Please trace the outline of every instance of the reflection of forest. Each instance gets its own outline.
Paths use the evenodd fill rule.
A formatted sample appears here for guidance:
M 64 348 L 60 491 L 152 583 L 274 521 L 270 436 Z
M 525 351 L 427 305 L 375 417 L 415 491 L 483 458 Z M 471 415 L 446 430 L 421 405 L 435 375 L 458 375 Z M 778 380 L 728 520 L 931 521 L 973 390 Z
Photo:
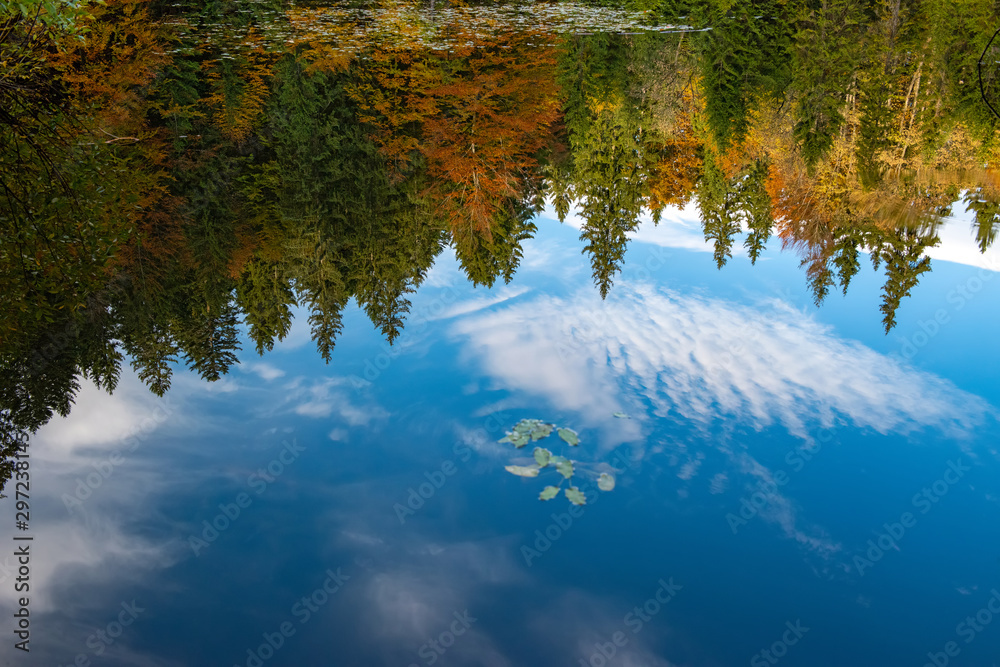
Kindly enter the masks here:
M 237 327 L 242 319 L 261 354 L 287 333 L 295 304 L 307 309 L 315 343 L 329 361 L 345 306 L 353 297 L 390 341 L 399 334 L 413 293 L 438 254 L 450 243 L 470 280 L 483 286 L 511 278 L 546 200 L 563 216 L 575 205 L 585 222 L 582 235 L 600 294 L 607 295 L 641 215 L 696 201 L 719 268 L 740 236 L 754 262 L 773 233 L 798 250 L 818 304 L 834 285 L 846 290 L 864 252 L 886 273 L 881 315 L 887 331 L 894 325 L 896 308 L 931 265 L 923 250 L 937 243 L 935 228 L 957 201 L 973 212 L 980 249 L 993 243 L 999 219 L 996 122 L 980 98 L 976 62 L 993 32 L 993 4 L 985 0 L 678 2 L 643 0 L 615 4 L 662 24 L 679 15 L 699 32 L 556 35 L 552 28 L 485 20 L 471 26 L 468 3 L 383 4 L 367 10 L 283 9 L 280 1 L 178 5 L 155 1 L 107 0 L 107 4 L 46 14 L 46 3 L 29 1 L 0 19 L 0 145 L 3 192 L 0 196 L 2 298 L 0 412 L 13 430 L 31 431 L 69 408 L 81 375 L 113 390 L 125 353 L 143 380 L 160 395 L 170 387 L 170 363 L 180 357 L 209 381 L 219 378 L 237 359 Z M 273 35 L 278 15 L 286 32 L 277 47 Z M 987 95 L 998 84 L 984 71 Z

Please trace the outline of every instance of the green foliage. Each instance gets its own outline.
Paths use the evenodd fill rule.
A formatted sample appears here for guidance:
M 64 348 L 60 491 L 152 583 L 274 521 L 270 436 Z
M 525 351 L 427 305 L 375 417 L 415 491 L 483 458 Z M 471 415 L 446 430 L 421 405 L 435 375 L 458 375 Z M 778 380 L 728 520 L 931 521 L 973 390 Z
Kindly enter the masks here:
M 859 255 L 859 248 L 864 242 L 865 230 L 855 227 L 848 227 L 845 232 L 837 237 L 834 247 L 833 263 L 838 274 L 842 292 L 846 295 L 849 284 L 860 268 Z
M 550 500 L 556 496 L 559 492 L 560 488 L 556 486 L 546 486 L 540 494 L 539 497 L 540 500 Z
M 536 447 L 534 451 L 534 457 L 539 466 L 543 467 L 547 466 L 552 456 L 550 451 L 544 448 Z
M 37 22 L 54 33 L 54 35 L 64 37 L 82 35 L 86 30 L 86 22 L 89 17 L 86 8 L 91 0 L 0 0 L 0 21 L 20 20 L 26 22 Z
M 891 135 L 893 115 L 889 106 L 890 89 L 882 76 L 875 76 L 861 92 L 861 112 L 856 153 L 858 175 L 864 189 L 871 189 L 881 184 L 884 169 L 878 158 L 879 153 L 892 145 Z
M 800 146 L 802 157 L 811 170 L 829 149 L 844 120 L 842 106 L 861 56 L 861 5 L 854 0 L 825 0 L 799 18 L 793 50 L 792 81 L 791 86 L 795 96 L 795 121 L 793 133 Z
M 925 40 L 931 45 L 927 57 L 935 73 L 931 85 L 938 86 L 938 94 L 955 118 L 967 124 L 978 137 L 991 138 L 997 126 L 997 119 L 983 102 L 978 79 L 978 61 L 997 26 L 997 9 L 993 0 L 923 0 L 920 4 L 920 21 L 925 31 Z M 996 100 L 1000 81 L 995 52 L 985 58 L 984 84 L 991 98 Z
M 572 486 L 565 489 L 565 497 L 573 504 L 579 506 L 586 504 L 586 498 L 583 492 L 576 486 Z
M 540 466 L 524 466 L 511 465 L 505 466 L 505 470 L 515 475 L 523 477 L 537 477 L 540 470 Z
M 716 143 L 722 149 L 741 143 L 749 127 L 750 108 L 756 97 L 782 97 L 791 77 L 788 54 L 792 29 L 789 14 L 779 0 L 755 0 L 740 3 L 716 2 L 703 3 L 697 11 L 698 25 L 710 26 L 711 30 L 697 34 L 700 68 L 704 93 L 707 122 Z
M 498 278 L 502 278 L 505 283 L 509 283 L 518 267 L 522 256 L 521 244 L 526 240 L 532 238 L 538 227 L 532 222 L 537 210 L 521 201 L 512 201 L 500 213 L 491 227 L 489 237 L 470 229 L 457 229 L 452 231 L 452 242 L 458 259 L 469 280 L 475 285 L 493 286 Z
M 248 262 L 240 279 L 236 285 L 235 297 L 237 304 L 244 315 L 251 339 L 255 342 L 257 351 L 260 355 L 272 349 L 275 340 L 283 340 L 290 329 L 292 318 L 292 309 L 296 304 L 294 292 L 282 273 L 279 262 L 256 258 Z
M 634 45 L 621 36 L 596 35 L 591 38 L 572 40 L 560 56 L 559 80 L 563 90 L 566 126 L 572 151 L 572 169 L 568 171 L 569 186 L 563 189 L 578 205 L 585 223 L 580 238 L 586 243 L 582 251 L 591 255 L 592 274 L 602 296 L 606 297 L 623 262 L 629 233 L 635 230 L 649 193 L 648 184 L 658 154 L 652 144 L 656 137 L 647 105 L 638 104 L 631 94 L 638 87 L 636 73 L 629 67 Z
M 752 262 L 755 263 L 770 236 L 773 223 L 770 198 L 764 186 L 769 166 L 761 161 L 755 162 L 732 178 L 727 179 L 711 154 L 706 157 L 703 177 L 696 192 L 706 241 L 713 241 L 713 254 L 717 267 L 721 269 L 732 256 L 732 248 L 736 234 L 740 233 L 744 223 L 749 231 L 745 244 Z
M 519 477 L 537 477 L 542 471 L 551 468 L 560 476 L 558 484 L 546 486 L 539 496 L 539 500 L 551 500 L 558 494 L 564 482 L 568 483 L 581 468 L 582 464 L 560 455 L 555 455 L 548 449 L 536 446 L 533 452 L 534 464 L 526 466 L 518 465 L 505 465 L 505 470 Z M 498 442 L 513 444 L 515 448 L 520 449 L 529 442 L 535 442 L 550 436 L 554 432 L 558 434 L 560 440 L 571 446 L 576 446 L 580 443 L 577 433 L 571 429 L 557 426 L 537 419 L 524 419 L 519 422 Z M 585 495 L 575 486 L 570 486 L 564 489 L 567 500 L 576 505 L 582 505 L 586 503 Z M 597 478 L 598 488 L 602 491 L 612 491 L 615 485 L 614 477 L 607 473 L 601 473 Z
M 574 430 L 566 428 L 558 428 L 558 436 L 570 446 L 577 446 L 579 443 L 579 439 L 578 435 Z
M 920 275 L 930 270 L 930 258 L 924 255 L 925 248 L 936 246 L 940 241 L 936 234 L 922 234 L 918 228 L 902 227 L 885 235 L 878 248 L 879 258 L 886 266 L 886 281 L 883 288 L 883 298 L 880 308 L 886 333 L 895 325 L 895 314 L 901 302 L 918 283 Z
M 1000 229 L 1000 202 L 984 196 L 981 189 L 969 190 L 962 198 L 966 205 L 966 211 L 974 211 L 973 229 L 979 250 L 983 253 L 993 244 Z

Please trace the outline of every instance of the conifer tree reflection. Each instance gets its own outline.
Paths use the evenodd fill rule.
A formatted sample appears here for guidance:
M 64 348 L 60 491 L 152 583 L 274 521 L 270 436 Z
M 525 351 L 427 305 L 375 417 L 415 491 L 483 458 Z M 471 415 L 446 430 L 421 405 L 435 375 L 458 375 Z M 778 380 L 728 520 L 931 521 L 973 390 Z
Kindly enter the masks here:
M 938 243 L 938 225 L 959 200 L 973 216 L 972 236 L 983 253 L 995 242 L 1000 222 L 997 127 L 972 90 L 972 70 L 990 35 L 991 3 L 971 0 L 958 12 L 945 0 L 891 1 L 865 7 L 843 0 L 820 3 L 632 2 L 629 7 L 653 10 L 662 20 L 711 30 L 668 34 L 560 34 L 545 25 L 509 29 L 456 5 L 447 13 L 398 2 L 373 13 L 365 2 L 339 12 L 317 5 L 287 7 L 275 0 L 232 11 L 231 5 L 112 0 L 86 7 L 92 29 L 59 47 L 56 27 L 29 28 L 19 14 L 0 15 L 0 297 L 0 414 L 7 443 L 68 411 L 84 377 L 113 391 L 126 361 L 156 395 L 169 391 L 174 367 L 182 362 L 207 380 L 218 380 L 247 352 L 238 345 L 242 326 L 259 355 L 288 335 L 296 308 L 305 311 L 319 356 L 331 362 L 347 306 L 354 300 L 389 343 L 398 339 L 416 292 L 436 258 L 450 245 L 471 284 L 490 287 L 514 277 L 543 208 L 551 203 L 561 221 L 576 210 L 596 289 L 606 298 L 626 260 L 629 237 L 645 219 L 696 200 L 716 265 L 724 270 L 740 237 L 752 264 L 762 257 L 774 235 L 798 254 L 817 305 L 836 287 L 845 293 L 868 256 L 884 277 L 880 314 L 887 333 L 896 323 L 896 312 L 931 266 L 926 250 Z

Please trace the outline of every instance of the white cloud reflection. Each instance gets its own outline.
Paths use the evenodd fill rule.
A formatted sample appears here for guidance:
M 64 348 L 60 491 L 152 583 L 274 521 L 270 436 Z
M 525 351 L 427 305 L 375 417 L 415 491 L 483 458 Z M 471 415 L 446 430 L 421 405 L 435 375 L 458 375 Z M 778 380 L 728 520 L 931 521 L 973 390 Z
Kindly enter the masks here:
M 241 369 L 255 374 L 267 382 L 284 376 L 286 372 L 270 364 L 261 362 L 255 363 L 244 363 L 240 365 Z
M 906 432 L 928 426 L 944 428 L 954 435 L 966 432 L 992 410 L 984 400 L 963 392 L 947 381 L 835 335 L 832 330 L 776 299 L 749 306 L 640 287 L 618 289 L 613 297 L 603 302 L 589 289 L 568 298 L 545 296 L 457 321 L 452 331 L 464 339 L 467 354 L 478 361 L 496 384 L 510 390 L 547 398 L 559 409 L 579 412 L 584 423 L 597 424 L 619 409 L 632 414 L 646 413 L 706 427 L 721 419 L 738 419 L 760 429 L 777 423 L 807 441 L 811 425 L 830 426 L 837 415 L 856 426 L 870 428 L 882 434 Z
M 287 401 L 294 404 L 293 413 L 312 418 L 328 418 L 332 416 L 350 426 L 366 425 L 373 420 L 387 417 L 389 413 L 376 404 L 360 404 L 355 400 L 350 389 L 350 382 L 345 378 L 334 377 L 315 380 L 308 386 L 303 386 L 300 378 L 286 386 L 288 392 Z
M 705 451 L 722 456 L 729 469 L 709 468 L 704 485 L 709 493 L 722 493 L 731 479 L 747 488 L 772 478 L 772 471 L 758 461 L 762 453 L 730 436 L 735 429 L 780 427 L 804 443 L 813 443 L 821 429 L 843 425 L 884 434 L 903 434 L 937 428 L 950 438 L 967 439 L 994 409 L 983 399 L 963 391 L 950 382 L 879 353 L 859 343 L 838 337 L 830 328 L 774 298 L 751 306 L 640 286 L 620 288 L 605 302 L 587 288 L 568 298 L 543 296 L 455 322 L 452 331 L 462 340 L 468 360 L 480 364 L 494 386 L 522 396 L 526 405 L 543 398 L 560 411 L 574 412 L 577 425 L 602 429 L 601 447 L 605 452 L 619 442 L 631 440 L 648 461 L 666 446 L 672 453 L 662 462 L 678 468 L 674 473 L 686 486 L 702 471 Z M 842 548 L 824 528 L 799 518 L 798 503 L 777 491 L 758 514 L 808 551 L 826 560 Z M 670 420 L 668 443 L 645 442 L 654 420 Z M 634 419 L 617 421 L 610 416 L 619 409 Z

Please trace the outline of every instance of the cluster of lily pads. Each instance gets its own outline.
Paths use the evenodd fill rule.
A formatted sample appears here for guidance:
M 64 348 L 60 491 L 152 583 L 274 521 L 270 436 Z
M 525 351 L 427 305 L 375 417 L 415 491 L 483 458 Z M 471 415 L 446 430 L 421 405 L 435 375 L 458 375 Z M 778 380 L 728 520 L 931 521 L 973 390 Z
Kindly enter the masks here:
M 535 463 L 531 465 L 511 465 L 504 467 L 508 472 L 523 477 L 537 477 L 544 468 L 552 467 L 562 477 L 556 485 L 545 486 L 538 497 L 542 500 L 551 500 L 563 490 L 567 499 L 574 505 L 586 505 L 585 495 L 575 484 L 562 489 L 564 482 L 569 482 L 580 464 L 562 456 L 556 455 L 546 448 L 536 446 L 533 453 Z M 498 442 L 508 442 L 518 449 L 547 437 L 556 432 L 561 440 L 570 446 L 578 446 L 580 441 L 577 432 L 572 429 L 559 427 L 536 419 L 523 419 Z M 598 488 L 603 491 L 611 491 L 615 485 L 615 478 L 607 473 L 601 473 L 597 480 Z

